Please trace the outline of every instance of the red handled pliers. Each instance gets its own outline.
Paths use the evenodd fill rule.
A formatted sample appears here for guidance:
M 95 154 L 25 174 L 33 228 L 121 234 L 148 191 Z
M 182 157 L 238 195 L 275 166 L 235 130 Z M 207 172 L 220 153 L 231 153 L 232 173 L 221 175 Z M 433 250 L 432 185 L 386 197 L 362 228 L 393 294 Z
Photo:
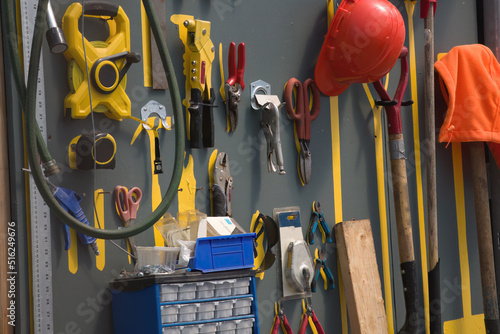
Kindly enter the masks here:
M 286 316 L 284 313 L 282 308 L 280 302 L 275 302 L 275 316 L 272 329 L 270 334 L 277 334 L 280 326 L 281 325 L 282 330 L 284 334 L 293 334 L 293 332 L 290 326 Z
M 307 298 L 303 300 L 303 311 L 300 328 L 299 330 L 299 334 L 305 334 L 308 323 L 315 334 L 316 333 L 321 334 L 325 334 L 325 333 L 310 304 L 307 300 Z
M 238 105 L 241 100 L 240 99 L 241 94 L 245 87 L 243 79 L 245 64 L 245 44 L 241 42 L 238 46 L 238 64 L 236 68 L 236 47 L 234 42 L 231 42 L 229 47 L 228 60 L 228 68 L 229 76 L 224 86 L 226 101 L 226 111 L 229 121 L 230 131 L 234 132 L 238 123 Z

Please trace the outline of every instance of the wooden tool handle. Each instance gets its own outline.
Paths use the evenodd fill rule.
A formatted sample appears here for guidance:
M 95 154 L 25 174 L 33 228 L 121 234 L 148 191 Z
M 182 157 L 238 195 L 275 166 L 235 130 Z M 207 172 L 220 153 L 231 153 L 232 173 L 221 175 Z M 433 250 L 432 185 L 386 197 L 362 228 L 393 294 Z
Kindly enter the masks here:
M 398 158 L 391 156 L 391 165 L 393 188 L 395 208 L 398 239 L 398 244 L 400 259 L 400 263 L 403 263 L 415 260 L 413 242 L 413 241 L 410 206 L 409 203 L 408 184 L 406 170 L 406 162 L 404 157 Z M 391 141 L 403 140 L 403 134 L 398 134 L 396 135 L 391 135 L 389 139 Z
M 469 143 L 472 172 L 472 176 L 474 193 L 474 199 L 476 218 L 476 223 L 480 264 L 484 312 L 485 320 L 494 320 L 499 318 L 497 291 L 495 276 L 493 248 L 493 244 L 489 203 L 487 176 L 486 169 L 484 143 L 480 142 Z

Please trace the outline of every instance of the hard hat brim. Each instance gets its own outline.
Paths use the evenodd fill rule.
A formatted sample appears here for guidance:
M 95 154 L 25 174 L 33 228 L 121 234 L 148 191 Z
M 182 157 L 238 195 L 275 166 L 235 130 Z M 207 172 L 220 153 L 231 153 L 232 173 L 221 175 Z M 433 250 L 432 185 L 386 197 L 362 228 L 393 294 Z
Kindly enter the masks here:
M 335 80 L 335 75 L 331 71 L 331 66 L 329 65 L 325 55 L 321 52 L 315 68 L 314 79 L 315 77 L 315 82 L 319 90 L 324 94 L 328 96 L 337 96 L 342 93 L 349 87 L 350 83 L 342 83 Z

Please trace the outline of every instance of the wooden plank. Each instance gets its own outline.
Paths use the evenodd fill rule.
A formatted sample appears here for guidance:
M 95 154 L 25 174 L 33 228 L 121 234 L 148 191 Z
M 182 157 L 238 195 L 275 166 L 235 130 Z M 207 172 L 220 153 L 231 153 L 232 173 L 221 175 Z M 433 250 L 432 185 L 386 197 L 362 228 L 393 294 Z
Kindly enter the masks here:
M 348 312 L 352 334 L 384 333 L 388 333 L 388 328 L 382 294 L 380 277 L 376 258 L 375 249 L 371 227 L 370 220 L 347 221 L 337 224 L 334 227 L 338 250 L 338 254 L 345 290 Z
M 7 308 L 9 304 L 9 289 L 10 285 L 7 279 L 11 275 L 7 275 L 8 269 L 8 250 L 8 223 L 10 220 L 10 197 L 7 195 L 10 194 L 9 177 L 8 149 L 7 136 L 5 96 L 3 50 L 2 42 L 0 39 L 0 186 L 4 195 L 0 200 L 0 290 L 0 308 L 1 312 L 0 325 L 0 332 L 7 334 L 14 334 L 14 327 L 9 324 L 8 312 Z M 1 28 L 0 33 L 1 36 Z

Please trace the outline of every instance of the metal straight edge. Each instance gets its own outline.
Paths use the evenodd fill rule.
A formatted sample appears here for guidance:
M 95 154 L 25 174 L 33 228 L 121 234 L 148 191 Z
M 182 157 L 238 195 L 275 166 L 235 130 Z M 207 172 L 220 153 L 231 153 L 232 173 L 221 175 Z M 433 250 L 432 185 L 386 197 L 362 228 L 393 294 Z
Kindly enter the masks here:
M 30 174 L 29 180 L 30 202 L 31 237 L 32 275 L 32 297 L 33 319 L 33 333 L 38 334 L 50 334 L 54 333 L 53 318 L 52 271 L 50 217 L 49 208 L 41 196 L 33 180 L 33 178 Z M 31 53 L 31 45 L 37 9 L 38 1 L 34 0 L 20 0 L 21 21 L 23 48 L 25 80 L 27 80 L 29 64 L 29 60 Z M 43 62 L 41 59 L 38 77 L 36 112 L 36 119 L 44 140 L 47 141 L 46 127 L 45 94 L 43 68 Z

